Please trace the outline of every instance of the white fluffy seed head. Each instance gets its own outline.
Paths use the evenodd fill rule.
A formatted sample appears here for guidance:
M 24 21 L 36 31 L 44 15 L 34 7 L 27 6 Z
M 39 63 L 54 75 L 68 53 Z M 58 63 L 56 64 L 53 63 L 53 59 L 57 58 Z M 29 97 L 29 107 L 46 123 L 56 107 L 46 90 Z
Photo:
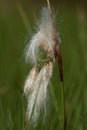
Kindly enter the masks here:
M 48 11 L 48 7 L 47 9 L 46 7 L 42 9 L 41 16 L 40 24 L 39 28 L 41 31 L 42 32 L 43 32 L 45 36 L 50 38 L 53 37 L 53 28 L 52 21 L 49 10 Z M 49 43 L 52 44 L 54 43 Z
M 34 66 L 27 77 L 27 78 L 24 85 L 24 93 L 26 97 L 29 95 L 29 92 L 33 91 L 35 83 L 34 85 L 34 83 L 37 77 L 38 71 L 37 67 L 35 66 Z
M 52 75 L 53 64 L 54 63 L 50 62 L 44 66 L 41 70 L 37 76 L 37 78 L 35 82 L 34 83 L 35 86 L 32 92 L 28 97 L 28 98 L 27 115 L 26 113 L 27 117 L 27 119 L 32 123 L 34 124 L 32 125 L 36 125 L 39 118 L 42 112 L 43 116 L 42 114 L 43 119 L 45 119 L 47 114 L 48 98 L 49 100 L 48 96 L 49 98 L 48 91 L 48 86 L 47 88 L 50 79 Z
M 34 64 L 38 64 L 37 63 L 39 56 L 39 48 L 42 47 L 42 49 L 46 52 L 49 57 L 53 58 L 54 56 L 54 44 L 55 46 L 53 39 L 53 35 L 52 37 L 53 33 L 53 28 L 51 20 L 51 18 L 48 8 L 43 8 L 41 15 L 40 25 L 39 26 L 39 30 L 37 32 L 32 38 L 30 42 L 27 46 L 26 53 L 25 51 L 26 55 L 26 60 Z

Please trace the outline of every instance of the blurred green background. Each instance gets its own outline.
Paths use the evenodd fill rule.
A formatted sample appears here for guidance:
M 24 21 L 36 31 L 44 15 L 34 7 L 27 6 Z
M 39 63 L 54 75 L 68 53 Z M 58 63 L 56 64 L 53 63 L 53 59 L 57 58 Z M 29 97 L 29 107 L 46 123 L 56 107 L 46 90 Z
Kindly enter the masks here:
M 55 62 L 53 76 L 51 80 L 51 85 L 49 85 L 49 88 L 51 100 L 51 105 L 50 116 L 44 124 L 40 123 L 36 128 L 31 127 L 27 127 L 25 119 L 26 103 L 25 97 L 23 95 L 23 85 L 27 75 L 31 67 L 31 66 L 25 63 L 24 56 L 24 49 L 31 38 L 31 37 L 35 31 L 36 22 L 40 15 L 40 11 L 43 6 L 46 6 L 46 0 L 23 0 L 19 1 L 11 0 L 0 0 L 0 130 L 58 130 L 60 127 L 60 122 L 59 120 L 61 108 L 61 101 L 60 86 L 58 70 L 57 64 Z M 61 49 L 63 60 L 64 81 L 65 89 L 66 110 L 67 122 L 67 130 L 87 130 L 87 1 L 67 1 L 69 0 L 61 1 L 55 0 L 50 2 L 55 13 L 57 27 L 60 34 L 61 41 L 62 41 L 61 45 Z

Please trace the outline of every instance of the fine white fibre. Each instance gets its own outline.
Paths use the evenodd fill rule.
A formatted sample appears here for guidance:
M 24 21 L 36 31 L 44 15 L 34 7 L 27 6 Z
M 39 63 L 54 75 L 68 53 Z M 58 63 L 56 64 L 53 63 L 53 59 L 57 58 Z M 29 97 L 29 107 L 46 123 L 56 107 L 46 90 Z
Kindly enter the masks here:
M 37 34 L 33 36 L 31 41 L 30 44 L 29 43 L 26 50 L 26 60 L 29 60 L 30 62 L 34 64 L 37 64 L 39 58 L 39 47 L 42 47 L 44 50 L 47 50 L 48 49 L 48 45 L 45 44 L 48 42 L 45 39 L 44 35 L 40 31 Z M 44 48 L 42 46 L 44 45 Z M 46 46 L 45 45 L 46 45 Z
M 48 86 L 47 88 L 50 79 L 52 75 L 53 64 L 54 63 L 50 62 L 48 63 L 44 66 L 43 67 L 37 76 L 37 78 L 35 82 L 34 83 L 34 88 L 30 95 L 29 94 L 28 99 L 27 113 L 26 115 L 28 120 L 32 123 L 34 124 L 32 125 L 36 125 L 39 118 L 42 113 L 43 120 L 44 118 L 45 120 L 47 113 L 48 97 Z
M 52 39 L 53 37 L 53 26 L 52 21 L 48 8 L 45 7 L 45 9 L 44 7 L 41 13 L 41 17 L 42 16 L 40 21 L 40 25 L 39 28 L 42 33 L 50 40 L 52 40 Z M 53 41 L 50 42 L 52 43 L 50 43 L 48 44 L 54 45 Z
M 32 38 L 29 44 L 27 45 L 25 55 L 26 53 L 26 60 L 34 64 L 37 64 L 39 56 L 39 48 L 42 47 L 42 49 L 46 52 L 49 57 L 53 58 L 54 56 L 54 44 L 55 46 L 53 39 L 53 35 L 52 37 L 53 33 L 53 29 L 51 17 L 49 12 L 48 8 L 43 8 L 41 15 L 41 18 L 39 26 L 39 30 L 37 32 Z
M 38 70 L 36 66 L 34 66 L 31 70 L 25 82 L 24 87 L 24 93 L 26 97 L 29 95 L 29 92 L 32 92 L 34 88 L 34 83 L 36 79 L 38 72 Z

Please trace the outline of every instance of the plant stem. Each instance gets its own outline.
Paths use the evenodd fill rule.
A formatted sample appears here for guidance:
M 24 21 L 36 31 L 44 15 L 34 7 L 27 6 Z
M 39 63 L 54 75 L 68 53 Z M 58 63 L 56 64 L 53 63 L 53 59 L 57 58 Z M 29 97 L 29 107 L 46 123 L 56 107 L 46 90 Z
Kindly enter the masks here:
M 64 84 L 61 80 L 60 84 L 61 82 L 61 91 L 62 103 L 62 121 L 63 125 L 61 126 L 63 126 L 63 130 L 66 130 L 66 125 L 65 112 L 65 102 L 64 89 Z
M 62 116 L 63 130 L 66 130 L 66 124 L 65 111 L 65 102 L 64 89 L 64 85 L 63 72 L 62 59 L 61 52 L 60 51 L 60 47 L 59 40 L 57 34 L 56 25 L 55 27 L 54 19 L 52 13 L 51 5 L 50 4 L 50 0 L 47 0 L 47 3 L 51 18 L 52 22 L 53 30 L 53 39 L 55 44 L 54 47 L 54 54 L 56 61 L 57 59 L 59 71 L 60 77 L 61 87 L 61 91 L 62 105 Z
M 61 116 L 63 117 L 61 117 L 63 125 L 62 128 L 64 130 L 66 130 L 66 123 L 65 110 L 65 101 L 64 88 L 64 84 L 63 71 L 62 60 L 62 56 L 60 51 L 59 48 L 55 48 L 58 50 L 55 50 L 55 57 L 58 63 L 59 72 L 60 76 L 60 81 L 61 87 L 60 85 L 61 89 L 61 93 L 62 107 L 62 115 Z

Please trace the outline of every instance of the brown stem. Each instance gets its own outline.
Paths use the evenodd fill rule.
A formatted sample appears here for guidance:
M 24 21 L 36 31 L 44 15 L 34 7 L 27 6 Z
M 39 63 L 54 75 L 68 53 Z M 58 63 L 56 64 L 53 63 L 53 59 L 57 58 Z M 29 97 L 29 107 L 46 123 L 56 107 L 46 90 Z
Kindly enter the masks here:
M 63 74 L 62 61 L 62 57 L 60 51 L 61 50 L 57 51 L 55 49 L 55 57 L 57 60 L 59 68 L 60 77 L 60 81 L 64 82 L 63 81 Z
M 50 14 L 51 19 L 53 28 L 53 39 L 55 44 L 54 47 L 54 54 L 56 61 L 57 59 L 59 69 L 60 79 L 60 80 L 62 84 L 61 86 L 62 88 L 61 87 L 62 93 L 62 98 L 63 112 L 64 116 L 63 117 L 63 130 L 66 130 L 66 123 L 65 110 L 65 105 L 64 92 L 64 85 L 63 72 L 62 62 L 62 58 L 60 50 L 59 41 L 57 34 L 57 32 L 54 20 L 52 13 L 51 6 L 50 7 L 50 2 L 51 1 L 47 0 L 48 7 Z
M 48 7 L 50 14 L 52 14 L 50 2 L 51 1 L 47 0 Z
M 62 62 L 62 58 L 61 53 L 59 47 L 59 42 L 56 29 L 54 22 L 54 21 L 51 8 L 50 2 L 51 1 L 47 0 L 48 7 L 50 14 L 52 22 L 53 30 L 53 34 L 54 44 L 55 42 L 54 50 L 55 58 L 57 59 L 59 68 L 60 77 L 60 81 L 63 81 L 63 75 Z

